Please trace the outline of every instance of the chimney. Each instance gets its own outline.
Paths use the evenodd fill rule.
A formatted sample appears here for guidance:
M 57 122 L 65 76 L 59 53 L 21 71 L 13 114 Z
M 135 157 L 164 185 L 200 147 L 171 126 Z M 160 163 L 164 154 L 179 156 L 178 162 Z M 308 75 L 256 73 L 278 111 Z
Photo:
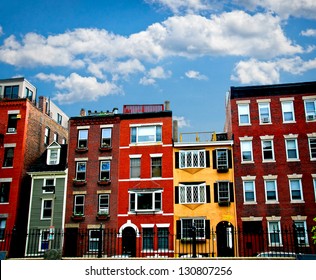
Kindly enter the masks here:
M 86 116 L 86 112 L 84 108 L 83 107 L 80 111 L 80 116 Z
M 178 122 L 177 120 L 173 120 L 173 140 L 174 142 L 178 142 Z
M 165 101 L 165 111 L 170 111 L 170 101 Z

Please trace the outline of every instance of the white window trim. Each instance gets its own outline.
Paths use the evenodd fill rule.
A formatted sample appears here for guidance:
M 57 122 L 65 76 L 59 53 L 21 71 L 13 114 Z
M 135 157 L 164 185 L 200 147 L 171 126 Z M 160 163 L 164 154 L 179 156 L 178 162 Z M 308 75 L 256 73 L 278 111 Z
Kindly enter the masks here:
M 246 205 L 257 204 L 256 197 L 256 189 L 255 182 L 256 176 L 251 176 L 247 175 L 249 176 L 243 176 L 241 177 L 243 182 L 243 202 Z M 245 184 L 244 184 L 245 182 L 249 182 L 249 181 L 253 182 L 254 196 L 254 201 L 246 201 L 245 198 L 246 198 L 245 193 Z
M 247 126 L 251 125 L 250 110 L 250 100 L 245 100 L 241 101 L 238 101 L 236 102 L 237 106 L 238 120 L 239 126 Z M 248 123 L 241 123 L 240 115 L 240 111 L 239 107 L 240 105 L 243 106 L 249 105 L 247 107 L 247 113 L 249 121 Z
M 240 139 L 240 147 L 241 163 L 244 164 L 253 164 L 254 162 L 253 148 L 252 141 L 253 137 L 249 137 L 245 136 L 247 137 L 242 137 L 238 138 Z M 243 154 L 242 143 L 244 143 L 246 141 L 250 142 L 251 146 L 251 160 L 247 161 L 244 161 L 243 158 Z
M 265 200 L 266 204 L 277 204 L 279 203 L 278 196 L 278 192 L 277 179 L 277 175 L 270 175 L 266 176 L 263 176 L 264 181 L 265 195 Z M 267 197 L 267 184 L 266 186 L 267 181 L 274 181 L 275 187 L 276 199 L 274 200 L 268 200 Z
M 257 100 L 258 106 L 259 123 L 261 125 L 267 125 L 272 124 L 272 119 L 271 115 L 270 104 L 271 100 L 269 99 L 266 99 L 262 100 Z M 261 117 L 260 111 L 260 107 L 263 105 L 267 105 L 268 109 L 268 119 L 265 123 Z
M 163 190 L 161 189 L 157 190 L 157 189 L 153 190 L 147 190 L 142 192 L 133 190 L 128 191 L 129 195 L 129 209 L 128 214 L 140 213 L 162 213 L 163 207 L 163 200 L 162 196 Z M 152 203 L 153 209 L 139 209 L 137 208 L 138 200 L 137 194 L 139 194 L 140 193 L 148 193 L 152 195 Z M 161 206 L 161 209 L 157 210 L 155 208 L 155 195 L 156 193 L 160 193 L 161 195 L 160 199 L 161 198 L 160 202 Z M 135 209 L 133 210 L 130 209 L 131 204 L 130 206 L 131 201 L 130 200 L 130 195 L 133 194 L 135 195 Z
M 206 203 L 207 199 L 206 194 L 206 183 L 201 183 L 203 184 L 179 184 L 179 204 L 202 204 Z M 189 188 L 193 189 L 191 188 L 196 187 L 194 186 L 198 187 L 198 201 L 196 202 L 193 201 L 187 202 L 187 189 Z M 185 193 L 184 198 L 185 196 L 185 200 L 183 203 L 181 200 L 181 195 L 180 188 L 184 188 L 185 189 Z M 200 192 L 201 188 L 199 187 L 203 187 L 204 189 L 204 197 L 201 197 Z M 192 198 L 193 196 L 193 190 L 192 192 Z
M 312 134 L 307 134 L 308 140 L 308 145 L 310 157 L 311 162 L 312 161 L 316 161 L 316 157 L 314 158 L 312 158 L 312 156 L 310 144 L 310 139 L 312 138 L 316 139 L 316 133 L 310 133 Z
M 286 157 L 287 161 L 290 162 L 300 161 L 299 154 L 298 142 L 297 139 L 298 135 L 297 134 L 295 135 L 291 134 L 289 135 L 284 135 L 285 141 Z M 297 156 L 296 158 L 288 158 L 288 145 L 287 140 L 293 140 L 295 141 L 295 145 Z
M 56 187 L 56 178 L 54 177 L 52 178 L 44 178 L 43 181 L 43 186 L 47 186 L 47 180 L 52 180 L 54 181 L 52 186 Z M 43 190 L 42 192 L 45 194 L 52 194 L 53 192 L 54 191 L 48 192 L 50 191 Z
M 265 139 L 260 137 L 261 139 L 261 144 L 262 158 L 262 162 L 264 163 L 268 163 L 275 162 L 275 158 L 274 145 L 273 136 L 271 140 L 271 138 L 265 138 Z M 265 141 L 271 141 L 272 158 L 273 159 L 265 159 L 264 156 L 263 142 Z
M 314 189 L 314 193 L 315 203 L 316 201 L 316 174 L 311 174 L 312 176 Z
M 207 164 L 206 159 L 206 150 L 204 149 L 200 150 L 180 150 L 179 153 L 179 169 L 183 169 L 198 168 L 206 168 Z M 193 166 L 193 161 L 194 161 L 193 157 L 193 153 L 198 153 L 198 158 L 199 158 L 198 162 L 198 166 Z M 188 166 L 187 161 L 187 156 L 190 152 L 191 154 L 191 156 L 192 166 Z M 185 153 L 185 166 L 182 166 L 181 163 L 181 154 Z M 203 152 L 204 156 L 204 160 L 203 167 L 200 163 L 200 153 Z
M 285 124 L 292 123 L 296 123 L 295 115 L 294 104 L 294 97 L 292 98 L 282 98 L 280 99 L 281 103 L 282 119 L 284 124 L 285 122 Z M 287 121 L 285 120 L 284 115 L 285 111 L 284 110 L 284 104 L 286 103 L 291 103 L 293 118 L 293 120 Z
M 271 247 L 279 246 L 283 246 L 282 239 L 281 222 L 281 217 L 277 217 L 271 216 L 273 217 L 266 217 L 268 224 L 267 222 L 268 232 L 268 246 L 273 246 Z M 272 244 L 270 234 L 270 222 L 276 222 L 278 225 L 278 234 L 280 242 L 275 244 Z
M 42 199 L 41 208 L 41 215 L 40 219 L 43 220 L 51 220 L 52 216 L 53 213 L 51 213 L 51 217 L 49 218 L 45 218 L 43 217 L 44 211 L 44 202 L 47 201 L 51 201 L 52 203 L 52 208 L 51 210 L 53 211 L 53 204 L 54 202 L 52 198 L 46 198 L 48 199 L 44 198 L 46 199 Z
M 290 200 L 291 203 L 305 203 L 303 193 L 302 179 L 302 175 L 300 174 L 290 174 L 292 175 L 287 175 L 289 183 Z M 299 181 L 299 185 L 300 189 L 301 199 L 299 200 L 293 200 L 292 197 L 291 180 L 297 180 Z

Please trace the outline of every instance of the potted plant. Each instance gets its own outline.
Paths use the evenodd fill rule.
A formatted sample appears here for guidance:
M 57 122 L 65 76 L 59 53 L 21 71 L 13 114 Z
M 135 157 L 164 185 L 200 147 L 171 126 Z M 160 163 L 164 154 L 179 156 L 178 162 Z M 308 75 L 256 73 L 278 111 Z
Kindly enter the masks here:
M 101 145 L 99 149 L 99 150 L 104 151 L 106 151 L 111 150 L 111 146 L 107 143 L 103 142 L 102 144 L 101 142 Z
M 74 178 L 73 181 L 73 185 L 78 186 L 82 186 L 86 185 L 86 180 L 80 179 L 78 179 Z
M 106 177 L 102 178 L 98 181 L 99 186 L 100 185 L 109 185 L 111 182 L 109 178 L 104 178 Z

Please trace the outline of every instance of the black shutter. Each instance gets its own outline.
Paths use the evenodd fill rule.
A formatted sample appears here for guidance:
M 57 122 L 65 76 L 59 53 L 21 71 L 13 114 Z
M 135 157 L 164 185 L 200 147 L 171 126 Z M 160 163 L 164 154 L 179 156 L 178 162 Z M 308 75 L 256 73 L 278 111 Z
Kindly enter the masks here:
M 211 202 L 210 185 L 206 185 L 206 202 L 209 203 Z
M 216 183 L 214 183 L 214 202 L 218 202 L 218 184 Z
M 210 155 L 209 151 L 206 151 L 206 167 L 209 168 L 210 166 Z
M 176 223 L 176 239 L 181 239 L 181 220 L 177 220 Z
M 216 154 L 216 150 L 214 150 L 212 151 L 213 165 L 213 169 L 217 169 L 217 161 Z
M 210 220 L 205 220 L 205 237 L 206 239 L 210 239 Z
M 179 187 L 177 186 L 175 186 L 175 204 L 179 204 Z
M 179 168 L 179 152 L 175 152 L 175 168 Z
M 231 181 L 229 184 L 230 194 L 230 202 L 234 202 L 234 185 Z
M 228 153 L 228 168 L 232 168 L 232 152 L 229 148 L 227 155 Z

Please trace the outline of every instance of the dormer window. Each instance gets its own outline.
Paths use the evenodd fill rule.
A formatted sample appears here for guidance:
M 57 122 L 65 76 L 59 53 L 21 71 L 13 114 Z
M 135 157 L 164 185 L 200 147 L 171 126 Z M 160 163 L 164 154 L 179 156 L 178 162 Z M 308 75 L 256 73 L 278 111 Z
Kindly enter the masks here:
M 60 151 L 61 147 L 57 142 L 53 142 L 48 146 L 47 151 L 47 165 L 58 165 L 60 161 Z

